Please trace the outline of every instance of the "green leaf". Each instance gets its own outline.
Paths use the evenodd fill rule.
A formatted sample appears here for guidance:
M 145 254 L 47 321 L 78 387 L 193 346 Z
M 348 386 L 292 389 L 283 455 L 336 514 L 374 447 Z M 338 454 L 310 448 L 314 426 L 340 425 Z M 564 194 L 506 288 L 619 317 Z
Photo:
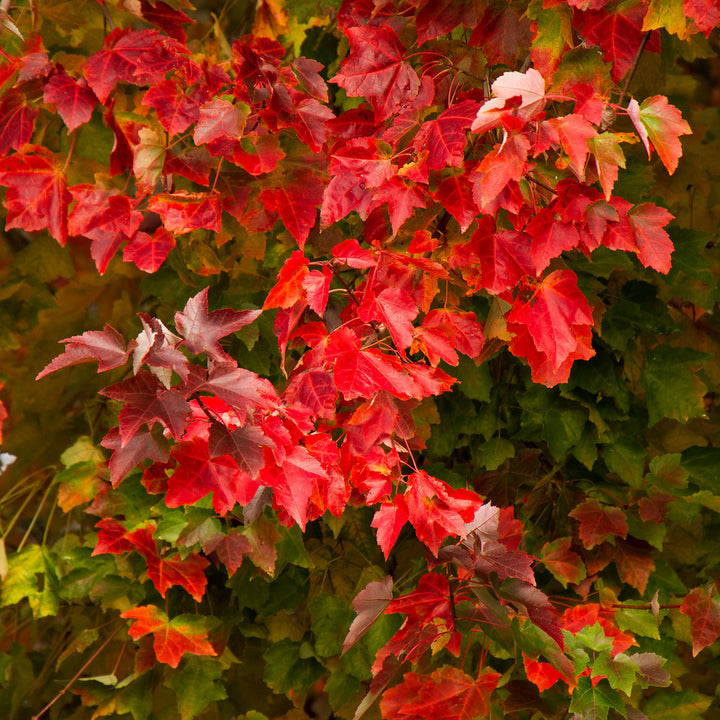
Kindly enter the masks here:
M 281 640 L 270 647 L 263 654 L 266 665 L 263 677 L 268 686 L 277 692 L 286 693 L 293 689 L 306 689 L 310 686 L 325 673 L 324 668 L 312 656 L 307 656 L 303 644 L 289 640 Z
M 650 427 L 666 417 L 684 422 L 704 415 L 703 397 L 707 391 L 705 386 L 696 374 L 696 369 L 711 356 L 691 348 L 678 348 L 661 345 L 648 352 L 641 382 L 646 395 Z
M 482 402 L 489 402 L 493 383 L 487 363 L 476 365 L 472 359 L 464 355 L 460 355 L 457 367 L 451 369 L 450 374 L 461 381 L 457 388 L 468 398 Z
M 609 471 L 615 473 L 632 488 L 637 489 L 642 486 L 645 460 L 645 451 L 642 445 L 632 438 L 621 437 L 603 447 L 602 454 Z
M 45 546 L 31 545 L 9 557 L 7 578 L 2 582 L 1 607 L 18 603 L 26 597 L 32 610 L 34 617 L 39 618 L 58 614 L 59 605 L 57 572 L 49 550 Z
M 553 456 L 556 460 L 560 460 L 566 452 L 580 442 L 587 418 L 587 412 L 584 408 L 567 406 L 561 407 L 554 406 L 546 412 L 544 427 L 544 437 Z
M 608 680 L 600 680 L 594 687 L 591 679 L 587 677 L 580 677 L 573 693 L 569 709 L 571 712 L 582 713 L 583 718 L 595 720 L 605 720 L 611 708 L 617 711 L 625 717 L 625 705 L 620 694 L 609 686 Z
M 680 718 L 684 720 L 701 720 L 703 714 L 709 707 L 712 702 L 713 698 L 689 689 L 684 689 L 678 691 L 655 693 L 645 704 L 642 709 L 645 714 L 653 720 L 676 720 Z
M 222 665 L 219 661 L 211 659 L 189 657 L 183 660 L 183 665 L 179 671 L 171 674 L 165 684 L 175 692 L 179 712 L 182 720 L 189 720 L 196 717 L 212 702 L 226 698 L 227 694 L 225 689 L 220 680 L 223 670 Z
M 354 616 L 353 610 L 338 597 L 324 593 L 314 596 L 308 607 L 312 616 L 312 630 L 315 637 L 315 649 L 318 657 L 328 657 L 341 654 L 343 641 Z
M 621 630 L 628 630 L 632 633 L 656 639 L 660 638 L 658 623 L 651 611 L 647 610 L 631 608 L 623 608 L 616 614 L 615 619 Z
M 629 696 L 633 687 L 638 669 L 629 657 L 623 653 L 619 653 L 614 656 L 602 656 L 593 663 L 592 672 L 592 677 L 605 676 L 612 689 L 617 690 L 621 690 L 625 695 Z
M 478 464 L 488 471 L 494 471 L 503 464 L 506 460 L 515 456 L 515 448 L 513 444 L 505 438 L 499 437 L 494 437 L 482 444 L 477 448 Z

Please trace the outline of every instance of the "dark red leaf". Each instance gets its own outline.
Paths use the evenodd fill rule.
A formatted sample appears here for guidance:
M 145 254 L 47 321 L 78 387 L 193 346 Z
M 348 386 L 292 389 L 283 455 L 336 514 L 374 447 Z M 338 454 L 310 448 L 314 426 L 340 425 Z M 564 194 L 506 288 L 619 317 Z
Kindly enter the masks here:
M 98 101 L 94 93 L 88 87 L 84 77 L 77 81 L 66 74 L 63 68 L 59 67 L 57 72 L 47 81 L 44 92 L 44 102 L 55 104 L 58 112 L 70 132 L 91 119 L 92 112 Z
M 261 310 L 250 310 L 239 312 L 229 309 L 224 309 L 208 312 L 208 288 L 206 287 L 193 297 L 188 300 L 182 312 L 175 313 L 175 322 L 178 332 L 183 336 L 185 345 L 192 354 L 205 353 L 220 363 L 227 362 L 229 358 L 220 345 L 219 340 L 224 337 L 239 330 L 256 319 Z
M 38 109 L 27 103 L 24 97 L 19 91 L 11 90 L 6 92 L 0 104 L 0 157 L 4 157 L 11 148 L 19 151 L 23 145 L 30 142 L 34 127 L 34 121 L 38 113 Z
M 343 643 L 343 654 L 349 650 L 365 633 L 375 621 L 385 610 L 392 599 L 393 577 L 388 575 L 382 581 L 370 581 L 353 599 L 353 608 L 357 614 L 350 627 Z
M 707 591 L 702 588 L 695 588 L 684 598 L 679 611 L 690 618 L 690 625 L 692 641 L 692 653 L 695 657 L 701 650 L 713 644 L 720 634 L 720 605 L 715 598 L 710 596 Z
M 608 538 L 618 536 L 625 539 L 628 531 L 628 527 L 624 511 L 620 508 L 600 505 L 598 501 L 593 499 L 585 501 L 574 508 L 569 514 L 580 523 L 579 535 L 585 549 L 591 549 L 599 545 Z

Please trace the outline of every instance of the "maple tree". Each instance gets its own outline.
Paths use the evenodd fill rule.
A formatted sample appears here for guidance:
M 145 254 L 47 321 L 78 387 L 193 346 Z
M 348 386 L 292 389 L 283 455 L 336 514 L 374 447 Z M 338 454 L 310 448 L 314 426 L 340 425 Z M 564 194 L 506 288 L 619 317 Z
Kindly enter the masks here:
M 717 287 L 715 167 L 710 161 L 718 133 L 708 68 L 718 50 L 720 17 L 712 0 L 365 0 L 189 4 L 188 0 L 32 4 L 19 0 L 0 4 L 0 185 L 3 189 L 1 380 L 2 480 L 0 702 L 11 718 L 132 716 L 133 720 L 198 717 L 403 719 L 699 717 L 712 706 L 716 683 L 695 669 L 717 660 L 720 621 L 714 539 L 717 528 Z

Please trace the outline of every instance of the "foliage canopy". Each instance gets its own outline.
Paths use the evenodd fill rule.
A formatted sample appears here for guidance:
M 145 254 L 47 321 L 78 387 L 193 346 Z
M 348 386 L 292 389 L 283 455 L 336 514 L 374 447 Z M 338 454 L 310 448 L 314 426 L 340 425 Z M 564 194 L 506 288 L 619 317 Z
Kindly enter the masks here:
M 720 503 L 717 226 L 718 50 L 720 15 L 713 0 L 388 0 L 213 2 L 19 0 L 0 4 L 0 186 L 4 187 L 0 348 L 5 438 L 1 484 L 0 704 L 11 718 L 328 718 L 424 719 L 709 717 L 715 701 L 720 611 L 716 585 Z

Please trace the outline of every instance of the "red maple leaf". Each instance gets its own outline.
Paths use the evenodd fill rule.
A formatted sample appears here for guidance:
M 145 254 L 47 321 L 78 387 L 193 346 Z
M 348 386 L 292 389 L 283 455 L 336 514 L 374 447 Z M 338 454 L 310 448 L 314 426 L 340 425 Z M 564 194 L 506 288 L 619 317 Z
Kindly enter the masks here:
M 673 217 L 668 211 L 651 203 L 644 203 L 634 207 L 628 212 L 627 217 L 634 232 L 634 244 L 633 251 L 636 252 L 642 264 L 646 267 L 651 267 L 661 273 L 669 272 L 671 265 L 671 257 L 674 247 L 669 235 L 663 228 Z
M 158 661 L 168 664 L 175 669 L 185 653 L 214 656 L 218 655 L 207 639 L 207 632 L 204 628 L 203 620 L 197 616 L 182 615 L 169 620 L 167 615 L 155 605 L 150 605 L 133 608 L 122 613 L 121 618 L 136 620 L 127 632 L 136 640 L 149 633 L 153 633 L 153 647 Z
M 484 670 L 477 679 L 454 667 L 443 666 L 429 675 L 420 675 L 412 672 L 405 674 L 402 683 L 384 692 L 380 707 L 384 718 L 388 720 L 425 720 L 430 717 L 439 720 L 472 720 L 478 717 L 485 717 L 490 711 L 490 697 L 500 678 L 500 674 L 490 670 Z
M 540 560 L 565 588 L 568 583 L 579 584 L 586 576 L 586 571 L 580 555 L 571 549 L 572 538 L 568 537 L 545 543 L 540 551 Z
M 71 196 L 68 191 L 64 174 L 55 155 L 44 147 L 32 145 L 24 145 L 22 151 L 0 161 L 0 184 L 9 187 L 5 195 L 4 204 L 8 212 L 5 229 L 20 228 L 27 231 L 41 230 L 47 228 L 50 233 L 61 245 L 65 244 L 67 237 L 67 215 Z
M 155 30 L 148 29 L 136 31 L 115 29 L 105 39 L 104 48 L 90 56 L 84 65 L 84 73 L 90 86 L 100 101 L 104 104 L 117 82 L 128 82 L 136 84 L 153 84 L 163 81 L 166 72 L 173 69 L 178 63 L 178 56 L 188 53 L 181 44 Z
M 432 477 L 423 471 L 412 473 L 408 478 L 404 495 L 409 520 L 415 529 L 418 539 L 426 544 L 436 557 L 442 541 L 452 535 L 466 536 L 465 523 L 470 522 L 482 500 L 472 491 L 454 489 L 442 481 Z
M 534 292 L 527 302 L 517 301 L 507 317 L 508 329 L 516 335 L 509 348 L 513 354 L 529 357 L 526 353 L 528 335 L 537 352 L 547 357 L 553 368 L 557 371 L 569 357 L 578 352 L 579 345 L 583 344 L 583 330 L 591 328 L 593 324 L 591 308 L 577 287 L 575 274 L 569 271 L 555 270 L 534 287 Z
M 165 389 L 155 376 L 142 369 L 137 375 L 126 380 L 112 385 L 102 390 L 101 394 L 126 404 L 119 416 L 121 438 L 124 447 L 143 424 L 147 424 L 150 428 L 157 420 L 169 429 L 175 439 L 180 439 L 185 428 L 187 416 L 190 412 L 190 406 L 178 391 Z
M 238 108 L 225 99 L 220 98 L 206 102 L 199 108 L 199 118 L 193 134 L 193 139 L 196 145 L 208 143 L 218 139 L 225 140 L 237 140 L 241 137 L 244 126 L 244 119 Z
M 203 543 L 203 552 L 208 553 L 215 552 L 228 571 L 229 578 L 233 576 L 242 563 L 244 555 L 248 553 L 252 548 L 251 542 L 239 530 L 232 530 L 227 534 L 219 532 Z
M 651 556 L 651 548 L 648 543 L 630 538 L 626 540 L 620 539 L 615 540 L 615 548 L 613 554 L 613 559 L 615 563 L 620 577 L 623 582 L 637 589 L 640 595 L 644 594 L 650 575 L 655 568 L 655 564 Z
M 323 194 L 324 186 L 317 175 L 306 169 L 302 169 L 290 173 L 284 177 L 281 185 L 262 190 L 259 197 L 269 211 L 277 211 L 284 225 L 297 242 L 300 249 L 304 249 L 305 242 L 317 219 L 317 210 L 321 203 Z
M 710 0 L 684 0 L 683 7 L 684 14 L 693 20 L 699 29 L 708 37 L 713 29 L 720 25 L 720 6 Z
M 643 22 L 646 12 L 645 6 L 634 4 L 630 6 L 623 5 L 616 9 L 609 10 L 605 8 L 583 12 L 575 11 L 573 18 L 574 29 L 592 45 L 600 47 L 603 51 L 603 56 L 606 62 L 612 63 L 611 74 L 614 81 L 619 82 L 630 68 L 643 40 Z M 646 47 L 648 51 L 659 52 L 659 42 L 657 36 L 652 38 Z
M 148 566 L 147 574 L 160 594 L 164 598 L 169 588 L 176 585 L 182 586 L 197 602 L 201 601 L 204 595 L 207 582 L 204 569 L 210 565 L 207 559 L 196 553 L 191 553 L 183 558 L 178 555 L 169 559 L 159 553 L 156 542 L 153 538 L 154 526 L 146 526 L 127 533 L 126 538 L 139 553 L 143 555 Z
M 159 463 L 165 463 L 169 456 L 167 445 L 161 446 L 150 432 L 138 432 L 123 446 L 121 436 L 118 428 L 113 428 L 100 443 L 105 447 L 112 450 L 112 455 L 108 463 L 111 481 L 114 488 L 133 469 L 146 459 L 151 459 Z
M 159 214 L 166 229 L 174 233 L 181 234 L 189 233 L 193 230 L 203 228 L 218 232 L 222 229 L 221 219 L 222 209 L 219 194 L 193 193 L 179 191 L 172 194 L 157 194 L 152 196 L 148 203 L 148 209 Z
M 211 312 L 208 311 L 208 288 L 206 287 L 193 297 L 188 300 L 183 310 L 175 314 L 175 322 L 178 332 L 183 336 L 185 345 L 192 354 L 205 353 L 220 363 L 228 362 L 229 358 L 220 345 L 219 340 L 224 337 L 239 330 L 256 319 L 261 310 L 250 310 L 238 312 L 231 309 L 222 309 Z
M 431 192 L 432 198 L 439 203 L 453 216 L 460 226 L 461 233 L 465 232 L 479 213 L 479 209 L 473 197 L 472 186 L 466 172 L 447 177 L 441 181 L 436 190 Z
M 141 270 L 148 273 L 155 273 L 166 259 L 171 250 L 176 246 L 175 236 L 163 227 L 160 227 L 151 235 L 142 231 L 137 231 L 123 249 L 123 261 L 132 262 Z
M 34 121 L 38 113 L 38 109 L 27 103 L 24 96 L 19 92 L 13 89 L 6 92 L 0 104 L 0 157 L 5 156 L 10 148 L 20 151 L 23 145 L 30 142 L 34 127 Z
M 212 501 L 213 507 L 219 515 L 226 515 L 238 501 L 245 506 L 252 498 L 260 483 L 238 467 L 234 459 L 228 454 L 213 458 L 210 454 L 207 441 L 198 436 L 187 442 L 181 442 L 172 449 L 171 455 L 179 464 L 168 480 L 168 489 L 165 499 L 167 506 L 172 508 L 195 503 L 209 493 L 213 493 Z
M 45 103 L 54 103 L 67 128 L 71 132 L 81 125 L 89 121 L 92 116 L 92 112 L 98 101 L 94 93 L 88 87 L 84 78 L 77 80 L 67 75 L 61 65 L 46 84 L 43 98 Z
M 704 588 L 695 588 L 684 598 L 679 611 L 690 618 L 690 626 L 692 641 L 692 653 L 695 657 L 701 650 L 715 642 L 720 634 L 720 604 Z
M 81 335 L 68 338 L 60 341 L 66 344 L 65 352 L 53 359 L 36 377 L 37 381 L 46 375 L 61 368 L 87 362 L 98 361 L 98 372 L 103 372 L 120 366 L 126 363 L 131 347 L 126 347 L 124 339 L 119 333 L 110 326 L 106 324 L 102 331 L 87 331 Z
M 560 679 L 565 679 L 561 672 L 559 671 L 549 663 L 536 661 L 529 658 L 523 654 L 523 662 L 528 680 L 535 684 L 540 692 L 547 690 Z
M 579 504 L 568 514 L 580 523 L 579 535 L 585 549 L 591 549 L 599 545 L 608 538 L 618 536 L 624 539 L 629 531 L 625 514 L 621 508 L 600 505 L 597 500 L 592 499 Z
M 165 80 L 153 86 L 143 96 L 142 104 L 155 108 L 159 120 L 163 127 L 172 135 L 182 133 L 194 122 L 200 119 L 200 104 L 193 96 L 188 96 L 175 80 Z
M 417 152 L 428 150 L 428 169 L 433 170 L 441 169 L 449 165 L 457 167 L 462 166 L 467 138 L 466 134 L 477 114 L 480 104 L 471 100 L 464 100 L 450 107 L 433 120 L 427 121 L 423 124 L 413 140 L 413 146 Z
M 471 0 L 426 0 L 418 12 L 416 18 L 419 45 L 436 38 L 449 33 L 462 22 L 468 28 L 477 26 L 477 17 L 475 5 Z
M 341 70 L 331 80 L 344 88 L 349 96 L 354 97 L 364 96 L 370 100 L 378 120 L 384 120 L 397 111 L 401 105 L 413 99 L 418 91 L 421 82 L 412 67 L 404 61 L 406 49 L 394 30 L 389 25 L 350 27 L 344 30 L 350 42 L 351 53 L 342 65 Z

